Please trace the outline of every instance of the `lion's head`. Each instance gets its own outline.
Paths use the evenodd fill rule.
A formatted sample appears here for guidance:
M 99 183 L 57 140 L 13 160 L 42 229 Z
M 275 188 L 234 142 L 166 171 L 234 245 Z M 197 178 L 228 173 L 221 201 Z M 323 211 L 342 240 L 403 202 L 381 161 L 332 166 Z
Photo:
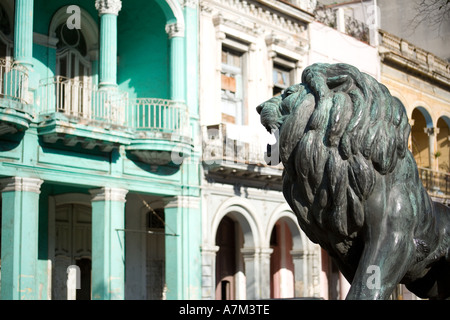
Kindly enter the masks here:
M 405 156 L 410 127 L 404 107 L 399 100 L 391 96 L 387 88 L 372 77 L 347 64 L 314 64 L 305 69 L 302 75 L 302 83 L 291 86 L 280 95 L 271 99 L 257 107 L 262 123 L 268 131 L 279 128 L 279 154 L 285 168 L 283 191 L 286 199 L 299 217 L 300 224 L 316 224 L 320 226 L 327 225 L 343 236 L 349 236 L 363 226 L 364 216 L 362 212 L 363 201 L 370 195 L 373 189 L 377 172 L 385 176 L 394 170 L 399 159 Z

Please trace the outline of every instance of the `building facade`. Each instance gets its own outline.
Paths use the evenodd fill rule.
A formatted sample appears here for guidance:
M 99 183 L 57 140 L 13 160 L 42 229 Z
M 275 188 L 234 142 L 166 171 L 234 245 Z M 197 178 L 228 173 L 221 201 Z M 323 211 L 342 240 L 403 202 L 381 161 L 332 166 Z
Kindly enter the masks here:
M 261 126 L 256 106 L 295 83 L 300 82 L 301 72 L 307 65 L 309 39 L 308 24 L 314 20 L 313 12 L 315 1 L 282 2 L 278 1 L 254 1 L 204 0 L 200 4 L 200 121 L 202 128 L 203 151 L 202 210 L 202 299 L 255 299 L 305 297 L 320 297 L 320 247 L 312 243 L 300 229 L 295 216 L 285 201 L 281 191 L 281 180 L 282 166 L 276 163 L 267 164 L 266 145 L 274 143 L 274 137 Z
M 343 300 L 350 286 L 324 251 L 305 236 L 281 192 L 282 165 L 277 162 L 275 139 L 277 132 L 267 133 L 260 123 L 255 107 L 300 80 L 303 69 L 314 62 L 350 63 L 379 80 L 404 104 L 412 125 L 410 148 L 416 159 L 423 182 L 436 201 L 448 202 L 449 190 L 450 63 L 401 37 L 380 29 L 380 11 L 374 10 L 378 1 L 358 1 L 323 6 L 314 0 L 153 0 L 0 0 L 0 131 L 1 299 L 257 299 L 307 297 Z M 393 298 L 415 298 L 400 285 Z
M 1 76 L 0 121 L 1 261 L 1 299 L 177 299 L 200 298 L 201 285 L 200 224 L 201 218 L 197 138 L 198 134 L 197 27 L 197 10 L 191 3 L 168 0 L 145 1 L 93 0 L 46 1 L 40 0 L 2 0 L 0 4 L 1 16 L 0 46 Z M 81 289 L 67 289 L 67 277 L 72 269 L 81 276 Z

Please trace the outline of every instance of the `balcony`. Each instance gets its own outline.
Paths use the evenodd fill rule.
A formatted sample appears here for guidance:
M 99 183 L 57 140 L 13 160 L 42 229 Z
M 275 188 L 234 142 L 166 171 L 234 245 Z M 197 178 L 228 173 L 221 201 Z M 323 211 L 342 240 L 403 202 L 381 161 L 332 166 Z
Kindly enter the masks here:
M 178 165 L 189 155 L 192 148 L 192 142 L 190 136 L 187 106 L 183 103 L 170 100 L 153 98 L 144 98 L 130 99 L 127 93 L 119 90 L 106 90 L 98 89 L 79 81 L 58 76 L 48 79 L 42 80 L 40 87 L 40 99 L 39 103 L 41 108 L 38 132 L 46 143 L 55 143 L 60 140 L 65 146 L 74 146 L 78 144 L 85 149 L 93 149 L 97 147 L 103 152 L 108 152 L 124 144 L 126 151 L 137 157 L 140 161 L 153 165 L 165 165 L 171 163 Z
M 428 80 L 448 90 L 450 87 L 450 63 L 421 48 L 417 47 L 401 38 L 382 30 L 379 30 L 380 38 L 380 45 L 379 49 L 381 60 L 385 63 L 397 66 L 416 75 Z
M 61 140 L 66 146 L 74 146 L 79 143 L 83 149 L 92 149 L 97 147 L 104 152 L 108 152 L 122 144 L 129 144 L 132 137 L 132 131 L 126 125 L 126 112 L 127 94 L 117 90 L 107 90 L 95 89 L 90 85 L 73 79 L 58 76 L 40 81 L 40 99 L 39 103 L 41 110 L 38 132 L 46 143 L 54 143 Z
M 267 155 L 264 150 L 269 137 L 263 132 L 255 132 L 254 128 L 243 126 L 221 123 L 223 124 L 211 125 L 202 127 L 203 143 L 203 163 L 205 170 L 209 176 L 219 180 L 225 180 L 237 182 L 240 180 L 244 180 L 249 183 L 255 183 L 259 185 L 271 185 L 277 188 L 281 187 L 281 176 L 283 168 L 282 164 L 278 163 L 272 166 L 267 165 Z
M 435 201 L 441 202 L 445 204 L 450 204 L 450 174 L 446 172 L 432 170 L 427 168 L 418 167 L 419 176 L 425 188 L 433 199 Z
M 30 102 L 28 98 L 28 73 L 24 67 L 17 65 L 13 65 L 13 63 L 5 59 L 0 59 L 0 135 L 7 134 L 13 134 L 28 129 L 29 126 L 34 116 L 33 110 L 29 104 Z
M 342 7 L 338 4 L 332 4 L 328 5 L 318 4 L 315 9 L 315 16 L 317 20 L 327 26 L 335 29 L 367 44 L 374 43 L 374 39 L 371 39 L 370 29 L 368 25 L 363 21 L 356 19 L 352 16 L 345 14 L 345 9 L 346 3 L 342 3 Z M 348 4 L 349 5 L 353 4 L 350 1 Z M 352 8 L 350 11 L 351 12 L 355 11 Z
M 128 101 L 127 122 L 134 132 L 134 136 L 132 142 L 126 148 L 128 151 L 136 156 L 143 162 L 153 165 L 165 165 L 171 163 L 179 166 L 190 153 L 193 147 L 189 127 L 189 117 L 187 107 L 185 103 L 165 99 L 149 98 L 139 98 Z

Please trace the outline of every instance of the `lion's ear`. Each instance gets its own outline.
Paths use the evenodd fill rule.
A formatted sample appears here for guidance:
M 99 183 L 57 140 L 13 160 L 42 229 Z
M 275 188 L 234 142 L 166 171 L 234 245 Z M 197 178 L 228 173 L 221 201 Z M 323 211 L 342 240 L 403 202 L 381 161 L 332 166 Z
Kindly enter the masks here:
M 353 85 L 353 80 L 349 75 L 343 74 L 345 75 L 340 75 L 327 78 L 327 85 L 329 89 L 334 91 L 335 92 L 341 91 L 342 92 L 347 92 Z

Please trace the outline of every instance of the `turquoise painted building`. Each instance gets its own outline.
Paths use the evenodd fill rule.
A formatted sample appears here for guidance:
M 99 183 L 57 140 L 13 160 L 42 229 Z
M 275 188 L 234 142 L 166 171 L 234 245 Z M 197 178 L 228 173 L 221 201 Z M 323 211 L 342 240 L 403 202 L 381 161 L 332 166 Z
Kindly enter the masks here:
M 0 152 L 1 232 L 1 299 L 197 299 L 201 297 L 201 228 L 199 159 L 201 151 L 198 147 L 198 102 L 197 5 L 189 1 L 163 0 L 0 0 Z

